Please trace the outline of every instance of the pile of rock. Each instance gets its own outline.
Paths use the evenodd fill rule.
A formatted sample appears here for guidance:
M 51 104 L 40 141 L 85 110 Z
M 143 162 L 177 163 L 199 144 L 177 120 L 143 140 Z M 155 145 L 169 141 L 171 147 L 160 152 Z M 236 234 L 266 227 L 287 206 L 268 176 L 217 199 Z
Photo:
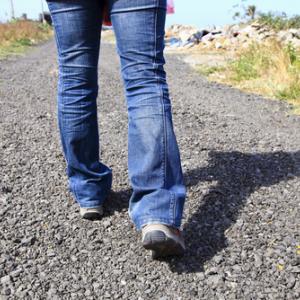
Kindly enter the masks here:
M 221 27 L 217 27 L 199 30 L 199 29 L 193 26 L 181 25 L 172 25 L 166 32 L 166 38 L 165 43 L 168 48 L 185 49 L 197 46 L 204 48 L 227 49 L 236 50 L 242 47 L 248 47 L 253 42 L 257 42 L 259 43 L 270 38 L 274 38 L 286 44 L 291 43 L 297 48 L 300 48 L 300 29 L 292 29 L 276 32 L 264 25 L 254 21 L 252 24 L 242 24 L 228 25 Z
M 172 48 L 180 47 L 184 47 L 189 48 L 200 43 L 201 39 L 206 35 L 210 33 L 210 31 L 204 30 L 199 31 L 198 27 L 186 25 L 180 25 L 176 24 L 174 25 L 173 25 L 166 31 L 165 40 L 166 45 Z

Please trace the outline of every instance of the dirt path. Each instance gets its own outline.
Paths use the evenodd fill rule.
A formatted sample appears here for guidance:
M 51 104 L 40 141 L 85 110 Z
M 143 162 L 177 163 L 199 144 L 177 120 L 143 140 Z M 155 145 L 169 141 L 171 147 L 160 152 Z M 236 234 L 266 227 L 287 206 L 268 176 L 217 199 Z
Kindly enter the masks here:
M 0 299 L 183 299 L 299 299 L 300 245 L 299 231 L 300 163 L 300 117 L 290 115 L 287 104 L 244 93 L 226 86 L 207 82 L 173 55 L 167 57 L 167 69 L 173 105 L 174 123 L 180 147 L 188 194 L 185 210 L 184 228 L 188 250 L 185 258 L 159 262 L 153 260 L 141 247 L 139 235 L 135 232 L 127 214 L 127 208 L 130 191 L 127 174 L 126 108 L 119 73 L 119 64 L 112 45 L 103 45 L 101 60 L 99 112 L 102 160 L 112 168 L 114 173 L 113 193 L 107 201 L 105 218 L 98 222 L 80 221 L 77 207 L 67 191 L 64 160 L 61 153 L 56 124 L 56 54 L 54 42 L 50 41 L 23 57 L 0 62 L 0 292 Z

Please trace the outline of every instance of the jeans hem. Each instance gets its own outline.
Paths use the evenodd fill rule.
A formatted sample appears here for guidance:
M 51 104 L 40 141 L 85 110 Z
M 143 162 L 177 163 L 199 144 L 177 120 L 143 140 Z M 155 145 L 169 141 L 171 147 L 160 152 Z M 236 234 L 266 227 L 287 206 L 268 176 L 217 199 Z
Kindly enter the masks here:
M 99 208 L 103 206 L 102 204 L 100 205 L 94 206 L 90 206 L 86 207 L 86 206 L 79 205 L 81 209 L 82 208 Z
M 81 208 L 95 208 L 103 206 L 104 201 L 92 201 L 87 204 L 81 204 L 78 200 L 77 202 Z
M 178 229 L 180 229 L 181 224 L 181 220 L 179 219 L 172 220 L 163 218 L 138 218 L 140 219 L 134 222 L 137 229 L 139 231 L 141 230 L 143 226 L 151 224 L 161 224 L 177 228 Z

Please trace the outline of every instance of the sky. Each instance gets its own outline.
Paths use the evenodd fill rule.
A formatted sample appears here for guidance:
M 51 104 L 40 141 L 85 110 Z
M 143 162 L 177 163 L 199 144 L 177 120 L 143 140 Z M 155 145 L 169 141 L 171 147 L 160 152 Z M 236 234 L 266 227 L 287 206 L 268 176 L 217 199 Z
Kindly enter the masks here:
M 241 0 L 210 0 L 206 1 L 200 0 L 175 0 L 175 15 L 167 15 L 167 27 L 174 23 L 194 25 L 200 28 L 214 25 L 218 26 L 231 23 L 233 22 L 232 16 L 236 10 L 232 7 L 236 4 L 241 3 Z M 300 14 L 300 0 L 246 0 L 244 5 L 256 5 L 259 11 L 265 12 L 269 11 L 280 12 L 284 11 L 289 15 Z M 27 13 L 29 18 L 37 19 L 38 15 L 41 11 L 43 5 L 44 11 L 48 10 L 45 0 L 12 0 L 14 4 L 14 8 L 16 17 L 20 16 L 23 13 Z M 11 15 L 10 0 L 0 0 L 0 21 L 5 21 L 10 18 Z

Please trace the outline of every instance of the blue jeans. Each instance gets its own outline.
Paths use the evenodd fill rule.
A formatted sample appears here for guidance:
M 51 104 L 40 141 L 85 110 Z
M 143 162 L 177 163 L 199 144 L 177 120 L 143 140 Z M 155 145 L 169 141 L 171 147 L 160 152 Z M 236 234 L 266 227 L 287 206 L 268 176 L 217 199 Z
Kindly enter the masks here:
M 129 215 L 139 230 L 145 224 L 160 223 L 176 227 L 180 227 L 186 192 L 183 180 L 179 151 L 173 129 L 171 107 L 166 76 L 163 66 L 165 62 L 163 54 L 164 44 L 164 31 L 166 12 L 166 0 L 109 0 L 109 9 L 117 42 L 117 50 L 120 57 L 122 74 L 126 93 L 128 112 L 128 167 L 130 180 L 133 191 L 129 206 Z M 112 170 L 101 162 L 99 156 L 99 140 L 97 120 L 97 108 L 98 80 L 97 75 L 103 4 L 102 0 L 49 0 L 48 5 L 53 21 L 58 54 L 59 71 L 58 94 L 58 120 L 64 155 L 66 159 L 70 190 L 81 207 L 96 207 L 102 205 L 111 188 L 112 182 Z

